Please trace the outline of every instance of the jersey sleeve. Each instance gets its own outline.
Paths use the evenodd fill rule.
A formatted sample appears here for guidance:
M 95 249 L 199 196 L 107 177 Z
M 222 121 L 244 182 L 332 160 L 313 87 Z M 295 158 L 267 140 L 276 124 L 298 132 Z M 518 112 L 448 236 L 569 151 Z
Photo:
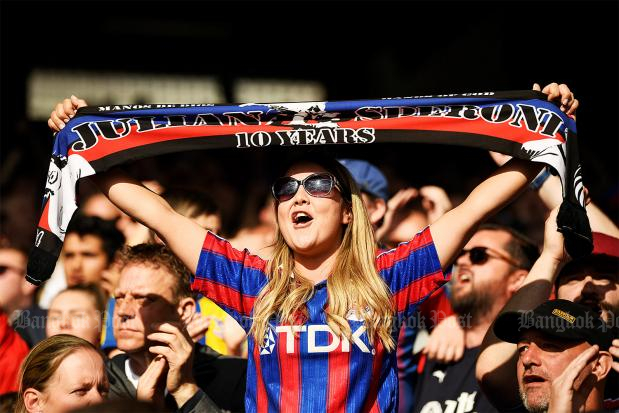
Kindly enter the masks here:
M 426 327 L 432 328 L 442 321 L 446 318 L 454 314 L 453 310 L 450 303 L 446 288 L 440 288 L 430 295 L 427 300 L 420 304 L 419 309 L 420 313 L 427 322 Z
M 382 253 L 376 258 L 377 270 L 390 289 L 395 310 L 398 316 L 408 316 L 414 309 L 437 289 L 447 282 L 449 278 L 443 272 L 429 227 L 427 227 L 415 236 L 411 241 L 399 244 L 396 248 Z
M 262 289 L 267 283 L 267 277 L 265 271 L 268 262 L 257 256 L 250 254 L 248 250 L 240 251 L 233 248 L 228 241 L 208 231 L 203 244 L 191 289 L 198 291 L 213 301 L 234 318 L 247 332 L 251 326 L 251 315 L 255 300 Z

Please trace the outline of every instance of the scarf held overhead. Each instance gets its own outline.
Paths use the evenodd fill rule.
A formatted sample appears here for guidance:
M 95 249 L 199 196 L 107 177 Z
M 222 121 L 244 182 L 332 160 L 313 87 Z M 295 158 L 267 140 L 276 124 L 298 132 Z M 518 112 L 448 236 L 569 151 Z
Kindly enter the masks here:
M 127 162 L 161 154 L 199 149 L 226 148 L 250 149 L 275 146 L 300 147 L 340 144 L 364 145 L 389 142 L 434 143 L 466 146 L 495 151 L 532 161 L 546 164 L 561 178 L 564 198 L 557 220 L 558 226 L 565 236 L 567 249 L 572 257 L 584 256 L 592 250 L 591 232 L 584 208 L 583 187 L 577 149 L 575 121 L 563 113 L 540 92 L 530 91 L 473 93 L 350 101 L 220 105 L 204 104 L 126 105 L 82 108 L 56 136 L 46 184 L 41 217 L 38 224 L 34 247 L 30 254 L 26 278 L 32 283 L 39 284 L 50 277 L 61 250 L 67 226 L 76 208 L 76 189 L 78 180 Z

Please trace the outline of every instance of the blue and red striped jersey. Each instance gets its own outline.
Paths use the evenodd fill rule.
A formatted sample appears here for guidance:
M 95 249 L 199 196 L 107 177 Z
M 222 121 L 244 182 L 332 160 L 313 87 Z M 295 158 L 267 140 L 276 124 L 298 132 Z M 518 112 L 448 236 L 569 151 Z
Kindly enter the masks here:
M 315 285 L 315 292 L 306 304 L 308 320 L 298 325 L 282 325 L 273 317 L 270 329 L 258 344 L 251 335 L 248 339 L 248 373 L 245 406 L 247 412 L 395 412 L 397 408 L 398 386 L 396 351 L 386 352 L 378 339 L 371 345 L 363 322 L 356 317 L 354 311 L 347 317 L 352 331 L 352 340 L 336 336 L 327 325 L 325 310 L 328 298 L 326 280 Z M 246 331 L 250 330 L 253 305 L 260 292 L 267 284 L 266 261 L 245 251 L 236 250 L 225 240 L 209 232 L 205 238 L 192 286 L 218 304 L 241 324 Z M 378 255 L 376 262 L 378 271 L 391 290 L 397 326 L 427 297 L 446 282 L 429 229 L 425 228 L 411 241 Z M 397 342 L 398 329 L 394 328 L 394 338 Z

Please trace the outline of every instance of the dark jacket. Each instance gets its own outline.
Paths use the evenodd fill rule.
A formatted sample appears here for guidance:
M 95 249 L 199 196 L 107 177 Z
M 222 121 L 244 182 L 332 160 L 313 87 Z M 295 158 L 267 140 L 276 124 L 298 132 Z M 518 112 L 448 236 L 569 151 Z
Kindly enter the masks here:
M 196 383 L 205 393 L 203 399 L 197 395 L 185 404 L 187 405 L 196 402 L 194 407 L 188 410 L 183 409 L 190 406 L 177 406 L 169 395 L 165 399 L 171 408 L 183 413 L 195 412 L 199 413 L 220 411 L 214 405 L 224 410 L 234 412 L 244 412 L 244 406 L 247 364 L 247 360 L 235 357 L 226 357 L 212 351 L 204 346 L 197 344 L 195 347 L 193 372 Z M 106 367 L 110 384 L 109 399 L 136 398 L 137 390 L 127 378 L 125 372 L 125 363 L 129 356 L 125 354 L 120 354 L 107 361 Z

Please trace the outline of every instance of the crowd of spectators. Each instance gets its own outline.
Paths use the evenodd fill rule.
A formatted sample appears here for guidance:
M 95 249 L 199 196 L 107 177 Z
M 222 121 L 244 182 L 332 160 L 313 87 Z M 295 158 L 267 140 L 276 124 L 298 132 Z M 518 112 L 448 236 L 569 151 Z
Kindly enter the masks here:
M 210 282 L 204 278 L 206 252 L 195 258 L 199 272 L 187 265 L 198 251 L 180 252 L 170 235 L 133 214 L 109 194 L 110 184 L 99 180 L 100 190 L 90 190 L 67 230 L 62 254 L 52 278 L 39 289 L 25 281 L 27 254 L 3 235 L 0 247 L 0 412 L 120 411 L 239 412 L 250 406 L 282 405 L 291 396 L 282 394 L 282 401 L 262 400 L 252 392 L 262 384 L 261 355 L 270 353 L 273 333 L 270 329 L 255 347 L 248 338 L 257 331 L 240 311 L 224 304 L 238 299 L 221 286 L 222 297 L 207 297 L 208 288 L 191 289 Z M 508 226 L 488 223 L 473 226 L 459 251 L 454 251 L 453 266 L 441 270 L 450 282 L 415 301 L 405 318 L 389 327 L 398 331 L 397 366 L 399 381 L 399 411 L 420 413 L 518 411 L 541 412 L 611 411 L 619 408 L 619 227 L 589 199 L 587 211 L 594 235 L 594 251 L 589 257 L 573 260 L 565 252 L 562 235 L 556 228 L 557 207 L 562 198 L 559 179 L 542 171 L 529 191 L 539 197 L 546 210 L 529 212 L 546 218 L 543 245 L 538 246 L 528 235 Z M 164 188 L 159 182 L 143 182 L 153 196 L 159 196 L 178 214 L 209 233 L 203 249 L 251 261 L 251 270 L 281 254 L 282 233 L 278 232 L 278 205 L 296 198 L 301 184 L 305 189 L 301 196 L 328 198 L 334 187 L 345 197 L 342 179 L 331 181 L 328 194 L 312 194 L 303 180 L 325 173 L 320 171 L 285 181 L 273 189 L 275 201 L 258 196 L 254 204 L 254 218 L 241 225 L 225 247 L 205 247 L 219 242 L 224 222 L 225 202 L 203 191 L 178 185 Z M 434 186 L 399 188 L 390 194 L 387 178 L 377 167 L 362 159 L 339 159 L 357 185 L 379 256 L 387 257 L 440 220 L 457 206 L 444 189 Z M 84 102 L 74 97 L 58 104 L 49 121 L 51 129 L 59 129 Z M 378 348 L 385 340 L 366 342 L 344 329 L 320 346 L 344 345 Z M 578 105 L 568 88 L 554 84 L 543 90 L 552 98 L 558 97 L 570 115 Z M 290 353 L 300 345 L 300 330 L 280 331 L 279 352 Z M 312 299 L 321 294 L 322 280 L 318 280 L 304 299 L 310 309 L 297 316 L 309 323 L 314 315 Z M 302 227 L 319 215 L 311 209 L 293 213 L 293 224 Z M 343 213 L 338 225 L 353 225 L 355 206 Z M 323 372 L 345 382 L 344 394 L 352 390 L 345 377 Z M 291 366 L 274 364 L 283 378 Z M 231 263 L 215 263 L 216 271 L 226 271 Z M 313 398 L 312 383 L 303 384 L 309 389 L 302 397 Z M 256 258 L 246 258 L 242 249 L 252 250 Z M 346 319 L 366 316 L 364 308 Z M 135 404 L 112 404 L 125 398 Z M 498 165 L 508 161 L 494 153 Z M 306 247 L 294 244 L 293 250 L 303 252 Z M 328 386 L 342 390 L 341 381 Z M 288 174 L 298 176 L 298 164 Z M 358 368 L 373 370 L 371 362 Z M 392 380 L 386 371 L 380 380 Z M 294 270 L 289 278 L 300 277 Z

